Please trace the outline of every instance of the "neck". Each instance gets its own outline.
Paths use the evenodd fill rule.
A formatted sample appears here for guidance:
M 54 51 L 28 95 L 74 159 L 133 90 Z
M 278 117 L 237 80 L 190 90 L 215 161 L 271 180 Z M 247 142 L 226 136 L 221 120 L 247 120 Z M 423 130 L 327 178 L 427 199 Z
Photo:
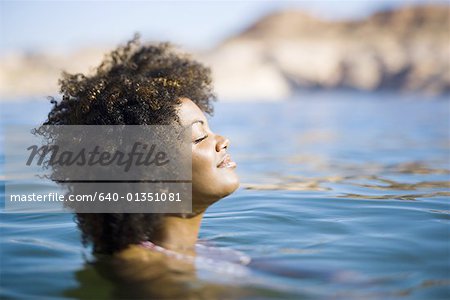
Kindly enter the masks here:
M 163 247 L 166 248 L 177 251 L 186 251 L 193 250 L 198 239 L 198 235 L 204 212 L 203 212 L 193 217 L 185 218 L 174 216 L 165 216 L 157 235 L 153 239 L 154 243 Z

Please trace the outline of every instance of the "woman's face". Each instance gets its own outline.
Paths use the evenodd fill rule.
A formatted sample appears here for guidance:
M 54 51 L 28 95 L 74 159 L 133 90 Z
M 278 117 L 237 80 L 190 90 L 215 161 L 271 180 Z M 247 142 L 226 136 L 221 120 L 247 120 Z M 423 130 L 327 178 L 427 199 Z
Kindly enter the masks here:
M 178 113 L 182 126 L 190 127 L 192 131 L 192 186 L 193 206 L 198 209 L 205 208 L 214 202 L 234 192 L 239 187 L 239 180 L 235 171 L 236 165 L 227 152 L 230 143 L 228 139 L 211 131 L 204 113 L 200 109 L 194 102 L 184 97 L 178 109 Z

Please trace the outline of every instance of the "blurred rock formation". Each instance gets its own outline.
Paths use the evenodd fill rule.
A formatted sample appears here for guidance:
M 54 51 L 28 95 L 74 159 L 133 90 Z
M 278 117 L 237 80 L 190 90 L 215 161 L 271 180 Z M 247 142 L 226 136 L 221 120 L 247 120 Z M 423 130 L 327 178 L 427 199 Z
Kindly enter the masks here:
M 296 88 L 328 89 L 345 88 L 368 91 L 390 90 L 430 94 L 448 94 L 450 90 L 450 41 L 449 6 L 424 6 L 404 8 L 396 11 L 379 12 L 366 19 L 357 21 L 333 22 L 318 19 L 298 11 L 286 11 L 268 15 L 237 36 L 230 38 L 206 56 L 206 61 L 214 66 L 218 92 L 238 98 L 246 96 L 272 98 L 286 97 Z
M 367 91 L 378 91 L 387 90 L 435 95 L 450 94 L 450 28 L 449 23 L 450 5 L 429 5 L 402 8 L 397 10 L 380 12 L 362 20 L 344 21 L 327 21 L 309 15 L 301 11 L 288 10 L 267 15 L 236 36 L 229 38 L 213 49 L 197 53 L 198 58 L 212 67 L 217 91 L 220 98 L 241 100 L 246 99 L 262 100 L 287 98 L 299 89 L 351 89 Z M 28 55 L 20 54 L 1 57 L 0 92 L 1 97 L 53 94 L 57 91 L 57 79 L 63 69 L 70 72 L 87 71 L 89 66 L 94 66 L 98 64 L 105 50 L 86 49 L 66 57 L 38 54 Z

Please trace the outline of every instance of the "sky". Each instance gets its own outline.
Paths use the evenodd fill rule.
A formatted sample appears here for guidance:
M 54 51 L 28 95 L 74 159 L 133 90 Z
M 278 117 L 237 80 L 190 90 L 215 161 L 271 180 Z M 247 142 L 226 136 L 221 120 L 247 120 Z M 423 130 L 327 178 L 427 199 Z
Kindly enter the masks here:
M 290 8 L 303 9 L 317 16 L 330 19 L 362 18 L 378 10 L 400 6 L 407 4 L 437 2 L 422 0 L 374 0 L 280 1 L 116 1 L 41 1 L 0 0 L 0 54 L 18 51 L 61 51 L 88 46 L 115 45 L 130 39 L 135 32 L 140 32 L 144 41 L 169 41 L 189 49 L 209 49 L 225 38 L 239 32 L 263 16 L 273 11 Z

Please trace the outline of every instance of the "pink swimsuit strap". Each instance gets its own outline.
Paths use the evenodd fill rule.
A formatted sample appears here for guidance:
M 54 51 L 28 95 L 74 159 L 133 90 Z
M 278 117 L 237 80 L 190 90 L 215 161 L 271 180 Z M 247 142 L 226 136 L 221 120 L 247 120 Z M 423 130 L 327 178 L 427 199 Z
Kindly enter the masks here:
M 176 259 L 187 261 L 194 263 L 195 261 L 195 257 L 193 256 L 182 254 L 175 251 L 170 250 L 157 245 L 149 241 L 145 241 L 140 243 L 141 246 L 148 249 L 165 254 L 167 256 L 172 257 Z
M 199 244 L 196 245 L 197 255 L 195 256 L 188 255 L 176 252 L 157 245 L 149 241 L 143 241 L 139 245 L 150 250 L 161 253 L 169 257 L 195 265 L 197 268 L 209 270 L 216 272 L 227 273 L 240 276 L 248 275 L 249 269 L 244 266 L 249 264 L 251 260 L 248 256 L 238 251 L 232 249 L 211 247 Z

